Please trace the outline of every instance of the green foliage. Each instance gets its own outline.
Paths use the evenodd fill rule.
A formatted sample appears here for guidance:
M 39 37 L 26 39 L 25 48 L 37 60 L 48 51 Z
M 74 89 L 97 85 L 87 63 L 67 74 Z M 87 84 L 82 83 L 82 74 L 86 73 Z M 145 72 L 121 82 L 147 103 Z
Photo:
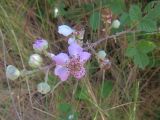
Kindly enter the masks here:
M 123 13 L 125 9 L 126 9 L 124 0 L 109 0 L 108 3 L 109 8 L 111 9 L 113 13 L 118 14 L 119 14 Z
M 70 104 L 66 103 L 62 103 L 58 105 L 58 109 L 60 112 L 64 112 L 67 113 L 71 111 L 72 110 L 72 106 Z
M 101 16 L 100 12 L 94 11 L 90 16 L 89 20 L 89 24 L 92 29 L 92 30 L 96 31 L 100 26 L 101 20 Z
M 75 93 L 75 98 L 79 100 L 88 100 L 88 96 L 89 96 L 86 88 L 84 87 L 82 88 L 77 88 L 77 89 Z
M 137 28 L 139 29 L 137 30 L 148 32 L 153 32 L 157 30 L 157 25 L 156 21 L 149 19 L 143 19 L 139 24 Z
M 112 81 L 108 80 L 104 81 L 104 82 L 101 87 L 101 97 L 104 98 L 108 97 L 110 95 L 113 88 L 113 84 Z
M 135 64 L 140 68 L 144 69 L 149 63 L 150 61 L 149 56 L 147 55 L 148 53 L 153 51 L 155 48 L 156 47 L 154 43 L 149 41 L 141 41 L 137 42 L 134 46 L 134 44 L 130 44 L 127 49 L 126 52 L 126 56 L 127 56 L 133 59 L 134 63 Z
M 140 7 L 137 5 L 132 5 L 130 9 L 129 10 L 129 14 L 130 18 L 133 22 L 136 21 L 136 22 L 140 20 L 142 17 L 142 15 Z
M 50 5 L 53 6 L 55 4 L 55 0 L 47 0 Z
M 130 17 L 128 13 L 126 12 L 124 12 L 120 17 L 121 26 L 129 25 L 130 23 Z

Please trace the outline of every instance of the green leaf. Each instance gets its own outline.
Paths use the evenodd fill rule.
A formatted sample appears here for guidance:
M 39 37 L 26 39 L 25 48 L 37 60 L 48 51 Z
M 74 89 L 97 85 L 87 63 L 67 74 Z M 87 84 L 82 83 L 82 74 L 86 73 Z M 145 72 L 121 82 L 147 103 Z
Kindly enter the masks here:
M 101 16 L 100 12 L 93 12 L 93 15 L 92 13 L 89 19 L 89 24 L 91 28 L 95 31 L 100 27 L 101 20 Z
M 157 2 L 154 7 L 155 8 L 149 9 L 151 10 L 147 12 L 149 13 L 144 17 L 145 19 L 156 20 L 157 21 L 160 17 L 160 2 Z
M 88 100 L 88 96 L 89 96 L 86 88 L 84 87 L 82 88 L 77 88 L 75 95 L 75 98 L 79 100 Z
M 148 3 L 144 9 L 144 12 L 147 13 L 152 10 L 155 4 L 155 1 L 152 1 Z
M 138 28 L 138 30 L 146 32 L 153 32 L 157 30 L 157 25 L 156 21 L 149 19 L 144 19 L 139 23 Z
M 129 10 L 129 15 L 132 21 L 139 21 L 142 17 L 142 15 L 140 7 L 137 5 L 132 5 L 130 9 Z
M 128 25 L 130 22 L 130 18 L 128 13 L 125 12 L 121 15 L 120 20 L 121 26 L 126 25 Z
M 138 68 L 140 68 L 144 69 L 149 63 L 149 56 L 148 58 L 147 54 L 144 53 L 139 51 L 140 50 L 136 49 L 134 50 L 138 53 L 134 56 L 134 63 L 140 67 Z
M 105 83 L 103 85 L 102 83 L 101 92 L 101 97 L 104 98 L 108 97 L 110 95 L 113 88 L 113 84 L 112 81 L 108 80 L 107 80 L 103 82 Z
M 108 0 L 109 7 L 112 11 L 112 12 L 116 14 L 120 14 L 123 13 L 126 8 L 124 0 L 110 0 L 109 2 Z
M 72 110 L 72 106 L 70 104 L 66 103 L 62 103 L 58 105 L 58 110 L 62 112 L 66 112 L 66 113 L 71 111 Z
M 140 41 L 137 45 L 138 49 L 142 52 L 144 53 L 148 53 L 152 51 L 156 48 L 156 46 L 153 42 L 149 41 L 141 40 L 143 41 Z
M 125 54 L 127 55 L 125 56 L 129 56 L 128 57 L 133 59 L 134 63 L 135 64 L 140 68 L 144 69 L 148 64 L 149 64 L 150 60 L 147 54 L 148 53 L 154 50 L 156 46 L 153 42 L 149 41 L 145 41 L 144 40 L 140 41 L 134 45 L 134 46 L 130 44 L 127 49 Z

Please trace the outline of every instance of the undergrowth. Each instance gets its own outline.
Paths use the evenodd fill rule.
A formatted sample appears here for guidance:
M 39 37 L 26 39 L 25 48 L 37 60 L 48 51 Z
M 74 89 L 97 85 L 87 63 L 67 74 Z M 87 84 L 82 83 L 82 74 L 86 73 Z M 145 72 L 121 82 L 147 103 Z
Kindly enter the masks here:
M 97 60 L 93 57 L 86 66 L 87 70 L 87 74 L 83 79 L 78 81 L 72 78 L 61 84 L 53 91 L 45 95 L 43 95 L 37 92 L 36 87 L 38 83 L 44 80 L 44 73 L 42 72 L 31 75 L 32 76 L 21 77 L 16 81 L 11 81 L 6 79 L 5 70 L 8 65 L 12 64 L 21 69 L 31 69 L 28 65 L 29 54 L 33 53 L 32 44 L 35 39 L 39 37 L 47 39 L 49 43 L 49 51 L 56 54 L 60 51 L 66 51 L 67 47 L 66 39 L 57 33 L 57 25 L 66 24 L 76 28 L 82 27 L 85 29 L 85 33 L 83 41 L 88 45 L 87 43 L 94 43 L 99 40 L 106 37 L 106 35 L 114 35 L 130 27 L 134 29 L 137 22 L 137 16 L 133 17 L 134 21 L 133 23 L 127 19 L 127 12 L 132 6 L 134 15 L 134 9 L 139 9 L 138 6 L 143 9 L 150 2 L 146 0 L 142 1 L 138 0 L 127 0 L 123 3 L 118 0 L 113 1 L 111 5 L 106 7 L 107 3 L 107 0 L 65 0 L 1 0 L 0 3 L 0 58 L 0 119 L 3 120 L 82 120 L 160 120 L 160 91 L 160 46 L 160 33 L 155 30 L 154 22 L 151 27 L 140 25 L 139 27 L 143 32 L 125 34 L 118 36 L 116 36 L 102 42 L 94 47 L 94 51 L 103 50 L 107 51 L 107 55 L 112 63 L 111 68 L 106 70 L 100 69 Z M 113 19 L 120 18 L 123 28 L 115 29 L 110 28 L 109 24 L 105 23 L 107 12 L 113 12 Z M 53 76 L 53 69 L 49 73 L 48 82 L 52 89 L 59 81 L 58 77 Z M 147 41 L 152 42 L 148 49 L 143 41 Z M 57 15 L 55 12 L 55 7 L 60 11 Z M 158 18 L 159 16 L 158 12 L 153 16 L 157 15 Z M 48 64 L 50 61 L 46 59 L 45 60 Z M 147 13 L 142 13 L 143 17 Z M 140 55 L 143 59 L 138 59 Z M 145 28 L 149 31 L 143 31 Z M 126 15 L 126 19 L 122 17 Z M 160 25 L 158 21 L 156 25 Z M 89 52 L 93 52 L 90 48 Z M 144 50 L 149 52 L 141 52 Z

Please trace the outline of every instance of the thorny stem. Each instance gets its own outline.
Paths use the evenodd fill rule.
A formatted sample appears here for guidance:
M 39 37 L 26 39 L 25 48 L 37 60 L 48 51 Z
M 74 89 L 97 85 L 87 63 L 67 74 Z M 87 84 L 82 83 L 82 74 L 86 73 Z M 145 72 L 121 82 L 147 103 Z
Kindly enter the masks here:
M 115 38 L 128 33 L 135 33 L 140 32 L 142 31 L 129 30 L 131 29 L 124 31 L 114 34 L 116 35 L 107 36 L 98 40 L 95 40 L 97 41 L 93 43 L 89 43 L 85 44 L 88 46 L 83 49 L 87 50 L 93 48 L 100 44 L 101 42 L 106 41 L 110 39 L 115 39 Z M 155 34 L 160 33 L 159 31 L 155 32 L 149 33 L 144 33 L 145 35 L 148 34 Z M 142 33 L 142 35 L 143 35 L 143 34 Z

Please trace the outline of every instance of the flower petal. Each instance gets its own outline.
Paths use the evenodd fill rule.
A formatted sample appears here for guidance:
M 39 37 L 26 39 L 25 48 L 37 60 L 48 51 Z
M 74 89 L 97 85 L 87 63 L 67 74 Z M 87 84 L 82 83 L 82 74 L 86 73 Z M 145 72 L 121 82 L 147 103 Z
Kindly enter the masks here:
M 61 80 L 62 81 L 66 81 L 68 78 L 70 74 L 70 73 L 67 68 L 59 65 L 57 65 L 54 71 L 54 74 L 58 76 Z
M 69 45 L 77 41 L 74 39 L 76 38 L 72 37 L 68 39 L 68 43 Z
M 70 45 L 68 48 L 68 49 L 70 56 L 75 56 L 79 55 L 79 52 L 80 54 L 83 50 L 83 48 L 76 43 L 75 42 L 71 44 Z
M 81 79 L 83 76 L 84 78 L 84 76 L 86 72 L 85 68 L 83 67 L 82 66 L 81 70 L 74 73 L 74 77 L 78 79 Z
M 65 53 L 59 53 L 59 54 L 53 57 L 53 59 L 56 63 L 58 65 L 64 65 L 69 59 L 68 55 Z
M 69 36 L 70 34 L 74 32 L 74 30 L 70 27 L 66 25 L 62 25 L 58 27 L 58 33 L 61 34 L 65 36 Z
M 90 58 L 91 54 L 87 52 L 82 52 L 78 55 L 80 55 L 80 61 L 85 63 L 89 58 Z

